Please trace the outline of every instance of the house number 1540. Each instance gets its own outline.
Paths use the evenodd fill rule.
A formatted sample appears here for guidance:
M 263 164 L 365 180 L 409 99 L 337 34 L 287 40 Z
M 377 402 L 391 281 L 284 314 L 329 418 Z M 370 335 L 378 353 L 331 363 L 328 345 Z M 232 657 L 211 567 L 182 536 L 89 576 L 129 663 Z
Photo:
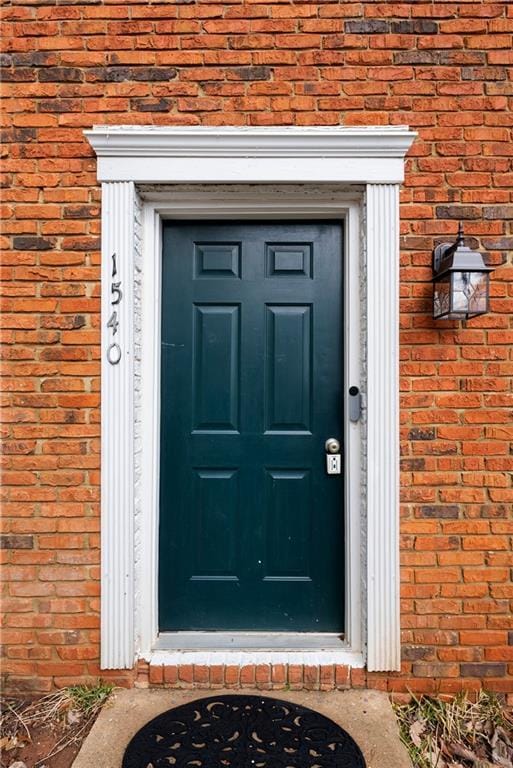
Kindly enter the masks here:
M 112 253 L 112 266 L 111 297 L 111 305 L 113 308 L 111 315 L 107 323 L 107 328 L 111 329 L 113 340 L 118 332 L 119 325 L 117 309 L 115 307 L 120 304 L 123 297 L 121 286 L 121 281 L 115 281 L 114 279 L 117 275 L 117 270 L 116 253 Z M 122 354 L 120 346 L 114 339 L 107 348 L 107 360 L 111 365 L 115 365 L 120 362 Z

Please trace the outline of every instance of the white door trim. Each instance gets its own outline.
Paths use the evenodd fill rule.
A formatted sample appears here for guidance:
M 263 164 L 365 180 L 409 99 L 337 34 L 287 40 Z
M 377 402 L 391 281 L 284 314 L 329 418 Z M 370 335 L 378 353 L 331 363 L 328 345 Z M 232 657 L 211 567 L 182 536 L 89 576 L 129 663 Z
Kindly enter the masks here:
M 102 192 L 102 668 L 130 668 L 138 656 L 151 654 L 156 635 L 156 553 L 158 486 L 160 235 L 160 216 L 236 216 L 300 215 L 345 216 L 347 228 L 346 269 L 349 275 L 346 298 L 348 386 L 357 382 L 368 399 L 362 423 L 346 423 L 348 474 L 347 488 L 348 636 L 345 651 L 356 658 L 366 651 L 368 670 L 391 670 L 400 668 L 398 537 L 398 191 L 403 172 L 403 157 L 415 135 L 406 128 L 338 129 L 153 129 L 133 127 L 99 128 L 85 132 L 100 157 L 99 170 Z M 116 336 L 106 325 L 112 310 L 112 255 L 115 251 L 124 295 L 118 308 L 120 323 Z M 246 184 L 247 196 L 229 197 L 226 187 L 217 198 L 214 187 L 200 187 L 229 181 Z M 269 183 L 301 183 L 291 194 L 269 195 Z M 119 342 L 122 359 L 114 366 L 105 358 L 108 345 Z M 173 195 L 173 187 L 146 187 L 163 184 L 193 184 Z
M 141 191 L 143 196 L 143 284 L 145 288 L 143 307 L 141 354 L 141 397 L 145 415 L 141 421 L 142 459 L 140 466 L 141 487 L 147 489 L 140 495 L 144 501 L 136 511 L 136 531 L 142 552 L 140 573 L 144 583 L 139 591 L 136 570 L 135 593 L 145 597 L 137 602 L 135 632 L 140 656 L 150 660 L 157 644 L 157 592 L 156 588 L 158 499 L 152 491 L 157 484 L 159 418 L 158 405 L 158 392 L 160 377 L 159 339 L 160 333 L 160 270 L 161 258 L 160 223 L 163 218 L 213 218 L 248 219 L 262 217 L 284 218 L 327 217 L 344 220 L 345 327 L 345 388 L 360 384 L 359 264 L 361 193 L 344 194 L 335 190 L 280 188 L 275 185 L 248 191 L 239 186 L 235 188 L 200 186 L 186 190 L 181 187 L 157 192 Z M 348 650 L 361 655 L 361 604 L 360 481 L 361 426 L 345 418 L 346 469 L 346 566 L 345 581 L 346 599 L 345 638 L 339 649 L 346 663 Z M 153 310 L 144 317 L 145 307 Z M 151 461 L 144 459 L 145 455 L 153 457 Z M 269 645 L 274 644 L 274 639 L 269 637 Z M 148 270 L 151 274 L 146 282 Z

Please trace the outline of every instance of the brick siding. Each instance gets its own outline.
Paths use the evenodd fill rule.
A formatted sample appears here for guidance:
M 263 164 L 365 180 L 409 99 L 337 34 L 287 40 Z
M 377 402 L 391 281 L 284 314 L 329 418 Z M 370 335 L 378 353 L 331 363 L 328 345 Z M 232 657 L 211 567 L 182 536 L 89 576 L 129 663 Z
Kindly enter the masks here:
M 401 201 L 402 673 L 390 675 L 325 668 L 188 669 L 139 667 L 139 677 L 155 684 L 297 686 L 325 687 L 363 685 L 396 691 L 449 692 L 481 686 L 505 693 L 513 690 L 513 486 L 512 481 L 513 249 L 513 5 L 508 2 L 416 2 L 248 0 L 153 2 L 64 2 L 24 0 L 2 9 L 4 104 L 2 321 L 3 361 L 3 598 L 5 655 L 2 666 L 9 690 L 34 692 L 99 676 L 99 406 L 99 269 L 100 201 L 95 158 L 81 131 L 97 123 L 176 125 L 342 125 L 408 124 L 420 133 L 409 154 Z M 470 243 L 483 251 L 493 266 L 491 313 L 464 325 L 448 321 L 434 324 L 431 315 L 431 252 L 434 242 L 453 237 L 461 217 Z M 133 684 L 135 672 L 112 675 L 118 683 Z

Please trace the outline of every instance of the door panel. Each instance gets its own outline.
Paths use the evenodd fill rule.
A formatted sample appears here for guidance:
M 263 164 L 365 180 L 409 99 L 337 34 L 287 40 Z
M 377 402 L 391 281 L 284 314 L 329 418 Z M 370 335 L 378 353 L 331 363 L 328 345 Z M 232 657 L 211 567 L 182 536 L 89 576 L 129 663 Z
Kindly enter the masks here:
M 240 305 L 201 305 L 195 304 L 194 308 L 193 329 L 193 341 L 194 349 L 192 394 L 194 403 L 193 431 L 238 430 L 240 365 L 239 350 Z
M 343 477 L 326 475 L 324 442 L 330 436 L 342 438 L 342 232 L 339 223 L 325 222 L 168 222 L 163 232 L 162 359 L 159 606 L 160 630 L 342 631 L 344 610 Z
M 266 473 L 267 489 L 264 511 L 265 518 L 265 573 L 264 580 L 310 579 L 311 512 L 312 514 L 311 479 L 309 470 L 268 469 Z
M 312 317 L 311 306 L 267 306 L 266 383 L 265 400 L 266 416 L 266 432 L 283 431 L 310 431 L 311 387 L 311 351 Z
M 191 580 L 226 579 L 237 580 L 237 544 L 240 526 L 239 521 L 238 474 L 237 470 L 202 469 L 196 471 L 190 530 L 191 534 L 191 550 L 194 554 Z

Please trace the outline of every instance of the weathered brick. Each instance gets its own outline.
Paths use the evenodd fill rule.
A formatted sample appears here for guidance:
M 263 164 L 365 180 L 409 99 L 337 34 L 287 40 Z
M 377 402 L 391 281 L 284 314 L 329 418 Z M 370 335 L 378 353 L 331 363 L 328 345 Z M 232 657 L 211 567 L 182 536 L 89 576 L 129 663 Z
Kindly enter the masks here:
M 507 665 L 504 663 L 461 663 L 461 675 L 467 677 L 475 677 L 484 679 L 491 677 L 504 677 L 507 672 Z
M 0 534 L 0 549 L 8 549 L 19 550 L 34 549 L 34 537 L 31 535 L 20 535 Z
M 424 505 L 419 508 L 418 516 L 422 518 L 433 518 L 454 519 L 459 517 L 459 505 Z
M 251 66 L 247 67 L 238 67 L 229 69 L 226 74 L 228 79 L 233 79 L 247 81 L 254 81 L 269 80 L 271 77 L 271 69 L 267 66 Z
M 499 205 L 495 206 L 483 206 L 483 215 L 485 219 L 494 219 L 505 220 L 513 218 L 513 205 Z
M 370 20 L 346 21 L 345 24 L 345 31 L 349 33 L 365 35 L 368 34 L 385 33 L 391 30 L 389 22 L 381 20 L 372 19 Z
M 433 647 L 423 646 L 403 645 L 401 651 L 401 659 L 409 661 L 415 661 L 429 659 L 433 658 L 434 652 Z
M 481 215 L 481 209 L 476 206 L 448 205 L 436 206 L 436 214 L 439 219 L 455 219 L 459 221 L 466 220 L 478 219 Z
M 417 662 L 413 664 L 412 670 L 415 677 L 445 678 L 458 677 L 460 673 L 460 666 L 457 664 L 431 663 Z
M 39 80 L 42 82 L 82 82 L 84 74 L 82 69 L 75 67 L 62 67 L 53 66 L 39 70 Z
M 390 25 L 391 32 L 399 34 L 405 34 L 432 35 L 437 33 L 438 29 L 438 23 L 432 20 L 426 19 L 414 19 L 412 20 L 408 20 L 392 21 Z
M 142 112 L 168 112 L 172 104 L 171 100 L 164 98 L 158 99 L 131 99 L 130 106 L 132 110 Z
M 152 82 L 157 81 L 168 81 L 174 79 L 177 75 L 177 70 L 170 67 L 126 67 L 114 66 L 112 67 L 100 67 L 92 68 L 87 71 L 87 80 L 93 82 L 100 81 L 105 82 L 144 81 Z
M 436 436 L 436 432 L 434 428 L 423 429 L 419 428 L 416 428 L 409 431 L 409 440 L 434 440 Z
M 50 250 L 55 246 L 55 241 L 36 236 L 15 236 L 13 239 L 13 247 L 19 250 Z

